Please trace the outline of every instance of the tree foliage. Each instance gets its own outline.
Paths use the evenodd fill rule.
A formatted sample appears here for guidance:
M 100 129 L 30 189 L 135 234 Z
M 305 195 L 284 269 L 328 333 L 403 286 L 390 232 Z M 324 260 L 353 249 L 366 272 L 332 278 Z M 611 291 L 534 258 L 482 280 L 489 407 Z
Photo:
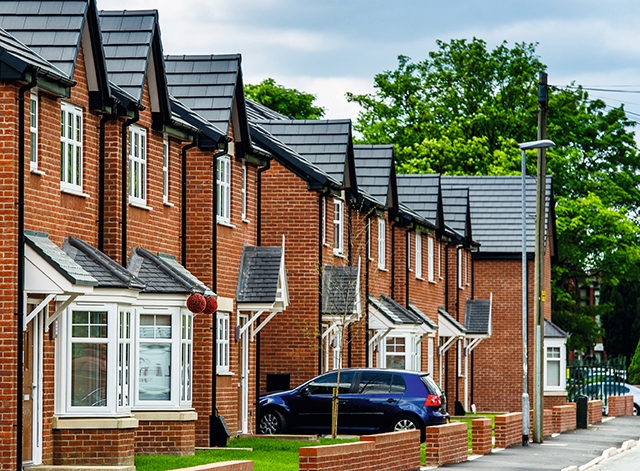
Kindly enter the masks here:
M 628 369 L 628 382 L 631 384 L 640 384 L 640 343 L 639 341 L 634 354 L 632 358 L 631 363 Z
M 409 57 L 399 56 L 397 69 L 383 72 L 374 77 L 374 93 L 362 95 L 348 94 L 348 99 L 362 107 L 355 129 L 365 143 L 394 143 L 399 171 L 405 173 L 438 173 L 454 175 L 515 175 L 520 173 L 520 152 L 516 144 L 537 139 L 538 74 L 546 69 L 535 52 L 536 45 L 521 43 L 509 46 L 505 41 L 490 51 L 484 41 L 475 38 L 470 40 L 437 41 L 438 49 L 419 62 L 413 62 Z M 602 100 L 591 100 L 583 88 L 574 84 L 562 88 L 550 87 L 547 136 L 557 144 L 547 152 L 549 174 L 553 175 L 559 259 L 553 274 L 554 320 L 573 335 L 572 346 L 584 351 L 598 339 L 599 329 L 592 316 L 605 311 L 607 307 L 595 308 L 588 312 L 583 309 L 578 290 L 572 288 L 595 278 L 608 285 L 615 286 L 621 281 L 640 279 L 640 260 L 638 216 L 640 212 L 640 165 L 632 128 L 635 123 L 628 119 L 622 107 L 610 109 Z M 527 166 L 529 174 L 535 174 L 535 153 L 528 156 Z
M 604 312 L 601 317 L 603 329 L 605 330 L 604 345 L 606 352 L 614 357 L 625 356 L 629 365 L 640 338 L 640 283 L 633 281 L 623 281 L 615 287 L 604 285 L 601 290 L 601 303 L 610 308 Z
M 265 106 L 270 109 L 288 117 L 296 119 L 318 119 L 324 116 L 325 112 L 325 108 L 314 105 L 316 99 L 315 95 L 282 86 L 276 83 L 273 78 L 268 78 L 256 85 L 246 84 L 244 88 L 245 96 Z

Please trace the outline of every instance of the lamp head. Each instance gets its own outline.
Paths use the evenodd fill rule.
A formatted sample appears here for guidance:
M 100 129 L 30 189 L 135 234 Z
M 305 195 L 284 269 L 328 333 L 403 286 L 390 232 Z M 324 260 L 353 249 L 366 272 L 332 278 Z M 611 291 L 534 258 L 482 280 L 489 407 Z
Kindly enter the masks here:
M 531 141 L 518 144 L 518 147 L 523 150 L 527 150 L 541 148 L 549 148 L 556 145 L 553 141 L 546 139 L 543 140 Z

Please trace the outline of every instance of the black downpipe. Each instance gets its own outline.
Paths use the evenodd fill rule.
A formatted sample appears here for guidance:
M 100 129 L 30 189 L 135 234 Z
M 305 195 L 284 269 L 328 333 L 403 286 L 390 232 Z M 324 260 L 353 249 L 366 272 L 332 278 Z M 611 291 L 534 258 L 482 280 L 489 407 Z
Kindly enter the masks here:
M 365 343 L 365 366 L 368 367 L 370 361 L 369 342 L 369 302 L 368 302 L 370 291 L 370 259 L 369 255 L 370 251 L 371 218 L 369 213 L 366 218 L 367 230 L 367 236 L 365 242 L 365 333 L 364 337 Z
M 197 146 L 198 142 L 198 133 L 194 137 L 192 142 L 182 147 L 181 152 L 181 165 L 182 169 L 181 184 L 181 207 L 182 205 L 181 214 L 181 262 L 184 267 L 187 268 L 187 191 L 187 151 Z
M 17 204 L 18 208 L 18 229 L 17 289 L 18 293 L 17 300 L 17 331 L 16 335 L 17 345 L 17 362 L 16 366 L 17 382 L 16 400 L 17 404 L 16 445 L 16 470 L 22 470 L 23 461 L 22 448 L 23 420 L 23 386 L 24 381 L 23 370 L 23 353 L 24 345 L 23 332 L 25 315 L 24 310 L 25 301 L 24 284 L 25 269 L 24 262 L 25 253 L 24 249 L 25 203 L 25 173 L 24 169 L 25 163 L 25 119 L 24 98 L 26 93 L 37 85 L 37 70 L 33 70 L 32 82 L 21 87 L 17 98 L 19 111 L 18 118 L 18 199 Z
M 122 171 L 121 194 L 122 199 L 121 204 L 121 265 L 126 268 L 127 260 L 127 218 L 128 196 L 128 149 L 127 128 L 139 120 L 139 110 L 134 110 L 134 117 L 125 121 L 122 125 L 122 131 L 121 135 L 122 143 Z
M 217 169 L 218 157 L 226 155 L 228 151 L 226 144 L 224 150 L 213 155 L 212 184 L 213 189 L 212 202 L 212 244 L 211 248 L 212 254 L 212 291 L 217 294 L 217 204 L 218 200 L 217 183 Z M 216 443 L 214 431 L 216 426 L 217 408 L 217 311 L 212 314 L 212 358 L 211 371 L 212 377 L 211 381 L 212 385 L 211 406 L 210 425 L 209 438 L 210 446 L 215 446 Z
M 352 238 L 353 228 L 352 226 L 353 222 L 352 211 L 352 207 L 350 204 L 348 207 L 348 245 L 349 249 L 348 254 L 348 266 L 351 267 L 353 266 L 353 236 Z M 352 365 L 352 343 L 351 345 L 352 335 L 351 325 L 350 322 L 347 326 L 347 366 L 350 368 Z
M 106 123 L 117 118 L 117 104 L 113 103 L 112 113 L 106 115 L 101 118 L 99 126 L 99 174 L 98 221 L 98 250 L 104 253 L 105 233 L 105 183 L 106 161 L 106 151 L 105 147 L 106 129 Z
M 262 227 L 262 173 L 270 169 L 271 164 L 271 160 L 268 159 L 266 165 L 257 170 L 257 220 L 256 227 L 257 231 L 256 240 L 256 245 L 261 247 L 262 239 L 261 235 Z M 260 432 L 258 424 L 260 419 L 260 377 L 261 373 L 260 364 L 260 356 L 261 344 L 260 331 L 258 331 L 255 341 L 256 362 L 255 371 L 256 384 L 255 387 L 255 406 L 256 410 L 255 414 L 256 426 L 256 433 Z M 261 325 L 259 317 L 256 322 L 257 326 Z
M 405 253 L 406 251 L 407 262 L 405 265 L 405 298 L 406 306 L 408 309 L 410 297 L 410 288 L 409 284 L 410 276 L 410 269 L 409 271 L 411 253 L 410 255 L 410 245 L 411 231 L 410 228 L 407 232 L 407 237 L 405 242 L 406 246 Z
M 323 200 L 325 195 L 323 193 L 319 193 L 318 200 L 318 246 L 318 288 L 319 286 L 318 295 L 318 326 L 317 324 L 318 332 L 317 336 L 318 354 L 318 364 L 317 373 L 319 376 L 322 372 L 322 286 L 323 264 L 323 242 L 322 237 L 324 228 L 323 227 Z
M 456 316 L 456 320 L 460 323 L 460 292 L 461 290 L 460 285 L 463 281 L 463 272 L 456 272 L 458 278 L 459 276 L 459 283 L 457 278 L 456 281 L 456 291 L 455 289 L 456 297 L 455 302 Z M 459 382 L 460 378 L 458 372 L 458 367 L 463 365 L 458 365 L 458 361 L 462 361 L 462 356 L 459 351 L 461 347 L 461 342 L 459 339 L 456 343 L 456 372 L 455 376 L 456 380 L 456 403 L 460 402 L 459 401 Z M 461 258 L 463 254 L 461 248 L 456 248 L 456 267 L 461 266 L 459 267 L 463 268 L 464 264 Z M 460 259 L 460 262 L 457 261 Z
M 394 251 L 395 243 L 395 223 L 392 223 L 391 226 L 391 262 L 390 272 L 391 280 L 391 291 L 390 295 L 392 299 L 395 299 L 395 249 Z M 386 243 L 385 245 L 385 252 L 386 250 Z

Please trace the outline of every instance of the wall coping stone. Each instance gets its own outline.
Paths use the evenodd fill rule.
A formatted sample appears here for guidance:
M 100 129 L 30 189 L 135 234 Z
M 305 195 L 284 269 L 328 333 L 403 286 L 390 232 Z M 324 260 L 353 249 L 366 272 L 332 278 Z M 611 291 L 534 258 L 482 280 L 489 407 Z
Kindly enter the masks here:
M 66 430 L 79 429 L 130 429 L 137 428 L 139 423 L 138 418 L 134 417 L 102 418 L 70 418 L 53 416 L 52 427 L 54 429 Z

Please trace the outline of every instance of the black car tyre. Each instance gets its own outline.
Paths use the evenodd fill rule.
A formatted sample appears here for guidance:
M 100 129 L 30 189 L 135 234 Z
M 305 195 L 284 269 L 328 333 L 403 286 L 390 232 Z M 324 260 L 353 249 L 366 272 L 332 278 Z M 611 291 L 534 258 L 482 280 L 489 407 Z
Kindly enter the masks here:
M 280 434 L 285 432 L 286 428 L 286 423 L 283 415 L 276 410 L 270 409 L 264 412 L 261 417 L 259 425 L 260 430 L 261 434 L 269 435 L 276 434 Z
M 634 404 L 634 410 L 633 414 L 636 416 L 639 416 L 640 414 L 640 406 L 636 404 Z
M 392 431 L 417 430 L 419 430 L 419 426 L 416 420 L 410 416 L 404 415 L 405 416 L 400 416 L 395 419 L 392 423 L 390 429 Z

